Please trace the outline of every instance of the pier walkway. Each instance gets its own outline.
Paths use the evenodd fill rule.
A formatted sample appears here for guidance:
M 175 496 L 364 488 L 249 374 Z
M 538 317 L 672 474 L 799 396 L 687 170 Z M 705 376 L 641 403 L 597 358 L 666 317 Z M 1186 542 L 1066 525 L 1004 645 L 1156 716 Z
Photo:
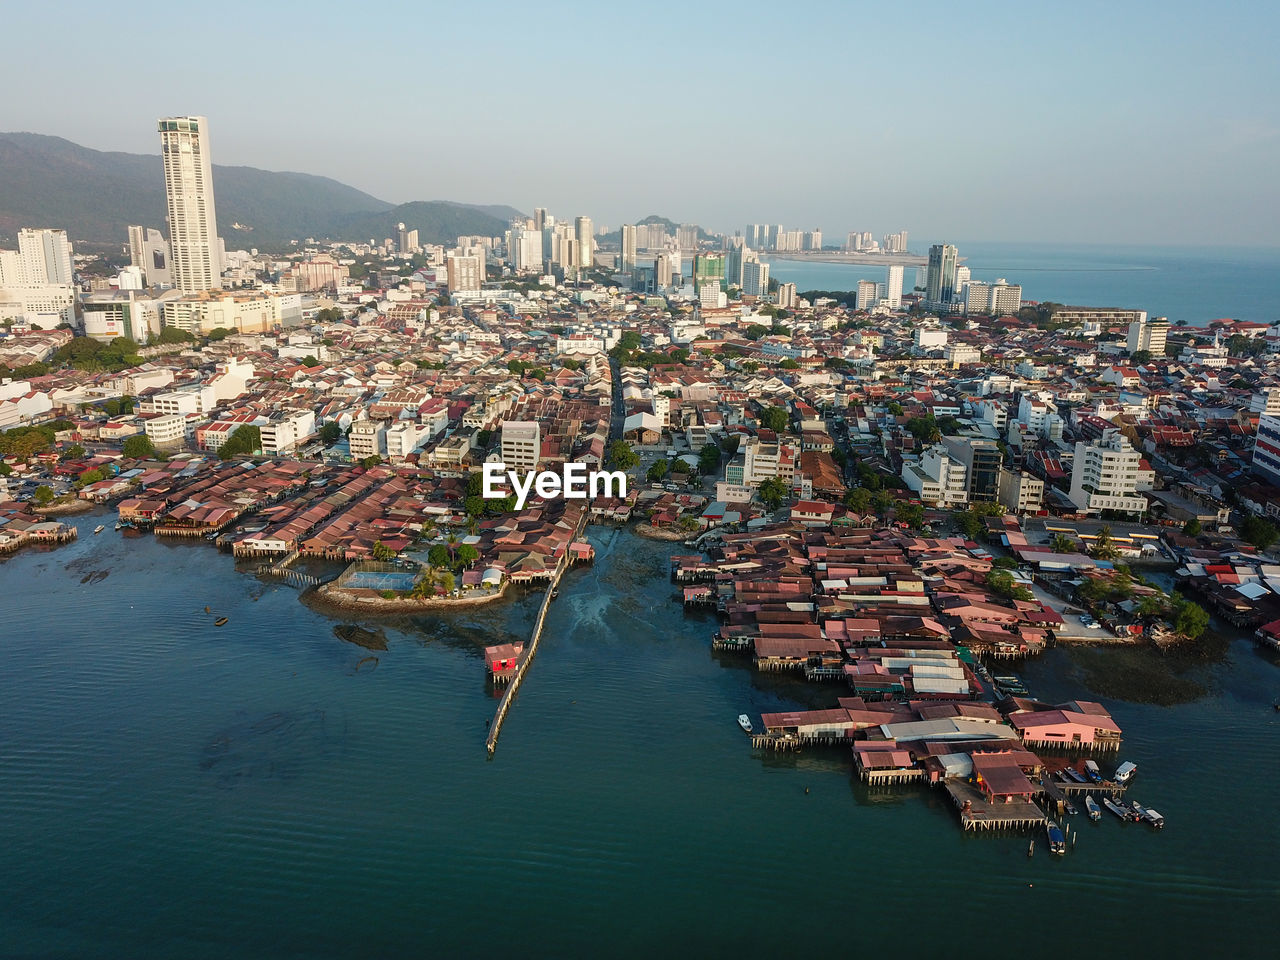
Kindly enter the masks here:
M 521 684 L 534 657 L 544 628 L 547 614 L 561 577 L 573 561 L 572 543 L 582 537 L 590 512 L 584 509 L 574 534 L 559 561 L 549 583 L 530 638 L 501 699 L 490 727 L 486 741 L 486 750 L 489 757 L 493 756 L 502 727 Z

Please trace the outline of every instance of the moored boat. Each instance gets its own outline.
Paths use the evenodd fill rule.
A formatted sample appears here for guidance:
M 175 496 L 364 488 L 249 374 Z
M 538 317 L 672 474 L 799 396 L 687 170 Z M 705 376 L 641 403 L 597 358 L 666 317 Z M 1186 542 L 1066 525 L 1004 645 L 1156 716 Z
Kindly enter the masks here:
M 1096 783 L 1102 783 L 1102 778 L 1097 763 L 1092 760 L 1086 760 L 1084 765 L 1085 767 L 1085 772 L 1089 779 Z
M 1080 784 L 1084 784 L 1089 782 L 1088 778 L 1072 767 L 1066 767 L 1063 772 L 1070 780 Z
M 219 627 L 224 625 L 228 622 L 228 618 L 224 616 L 219 618 L 215 622 L 215 626 Z
M 1066 800 L 1064 803 L 1064 807 L 1067 814 L 1072 815 L 1078 815 L 1079 811 L 1072 801 Z
M 1145 821 L 1157 829 L 1163 828 L 1164 824 L 1164 818 L 1159 812 L 1151 808 L 1146 808 L 1144 814 Z
M 1123 821 L 1130 821 L 1132 818 L 1132 811 L 1127 808 L 1122 806 L 1110 797 L 1104 797 L 1101 804 Z
M 1118 765 L 1113 778 L 1117 783 L 1126 784 L 1133 776 L 1136 772 L 1137 768 L 1137 764 L 1126 761 Z
M 752 732 L 753 726 L 747 714 L 738 715 L 738 724 L 745 732 L 750 733 Z
M 1085 805 L 1090 819 L 1095 822 L 1099 821 L 1101 817 L 1100 809 L 1096 800 L 1090 795 L 1086 794 L 1085 799 Z
M 1046 820 L 1046 831 L 1049 849 L 1052 854 L 1063 855 L 1066 851 L 1066 844 L 1065 837 L 1061 829 L 1054 820 Z
M 93 533 L 96 535 L 101 533 L 105 529 L 105 525 L 100 524 L 95 527 Z

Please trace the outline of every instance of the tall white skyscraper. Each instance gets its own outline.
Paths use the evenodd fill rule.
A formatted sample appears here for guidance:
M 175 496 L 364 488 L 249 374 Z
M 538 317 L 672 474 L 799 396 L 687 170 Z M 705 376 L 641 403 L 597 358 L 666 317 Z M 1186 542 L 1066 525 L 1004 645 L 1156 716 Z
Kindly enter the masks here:
M 870 310 L 877 304 L 878 285 L 875 281 L 861 280 L 857 282 L 856 295 L 856 309 L 861 310 Z
M 575 219 L 575 227 L 578 257 L 577 266 L 584 268 L 590 268 L 594 262 L 594 249 L 595 243 L 592 222 L 589 217 L 580 216 Z
M 198 116 L 163 118 L 158 121 L 158 129 L 161 135 L 173 280 L 176 287 L 187 294 L 221 287 L 221 249 L 218 241 L 207 118 Z
M 745 295 L 763 298 L 768 294 L 770 265 L 755 259 L 743 263 L 743 291 Z
M 19 230 L 18 239 L 19 255 L 27 286 L 49 285 L 67 286 L 72 284 L 72 249 L 65 230 L 43 228 L 39 229 L 26 228 Z
M 885 303 L 893 309 L 899 309 L 902 304 L 902 294 L 904 270 L 903 265 L 892 265 L 888 269 L 887 289 Z
M 621 246 L 620 269 L 624 274 L 634 272 L 636 265 L 637 237 L 635 225 L 626 224 L 621 227 Z

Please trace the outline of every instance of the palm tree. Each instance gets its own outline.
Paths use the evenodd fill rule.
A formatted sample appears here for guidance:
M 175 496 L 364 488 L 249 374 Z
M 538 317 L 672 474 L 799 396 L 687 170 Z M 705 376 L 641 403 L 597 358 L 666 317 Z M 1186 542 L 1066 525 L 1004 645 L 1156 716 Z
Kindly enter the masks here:
M 1098 531 L 1092 551 L 1092 556 L 1097 559 L 1106 560 L 1112 560 L 1119 556 L 1119 552 L 1113 542 L 1109 525 L 1103 525 Z
M 1051 550 L 1056 553 L 1071 553 L 1076 552 L 1077 548 L 1076 541 L 1062 533 L 1055 533 L 1049 544 Z

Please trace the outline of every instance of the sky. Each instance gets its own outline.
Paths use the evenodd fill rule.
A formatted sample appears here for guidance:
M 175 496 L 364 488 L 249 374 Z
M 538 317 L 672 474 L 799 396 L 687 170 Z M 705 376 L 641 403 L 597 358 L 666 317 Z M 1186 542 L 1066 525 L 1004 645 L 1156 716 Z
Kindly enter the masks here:
M 19 4 L 5 12 L 21 86 L 6 84 L 0 128 L 58 135 L 95 149 L 158 153 L 155 118 L 183 114 L 208 115 L 215 163 L 328 175 L 391 202 L 438 199 L 547 208 L 562 218 L 583 214 L 611 227 L 654 213 L 730 233 L 756 221 L 823 231 L 828 244 L 855 229 L 933 240 L 1278 246 L 1280 215 L 1280 6 L 1269 3 L 905 3 L 817 2 L 451 3 L 132 3 L 126 6 L 62 0 L 54 22 L 42 4 Z

